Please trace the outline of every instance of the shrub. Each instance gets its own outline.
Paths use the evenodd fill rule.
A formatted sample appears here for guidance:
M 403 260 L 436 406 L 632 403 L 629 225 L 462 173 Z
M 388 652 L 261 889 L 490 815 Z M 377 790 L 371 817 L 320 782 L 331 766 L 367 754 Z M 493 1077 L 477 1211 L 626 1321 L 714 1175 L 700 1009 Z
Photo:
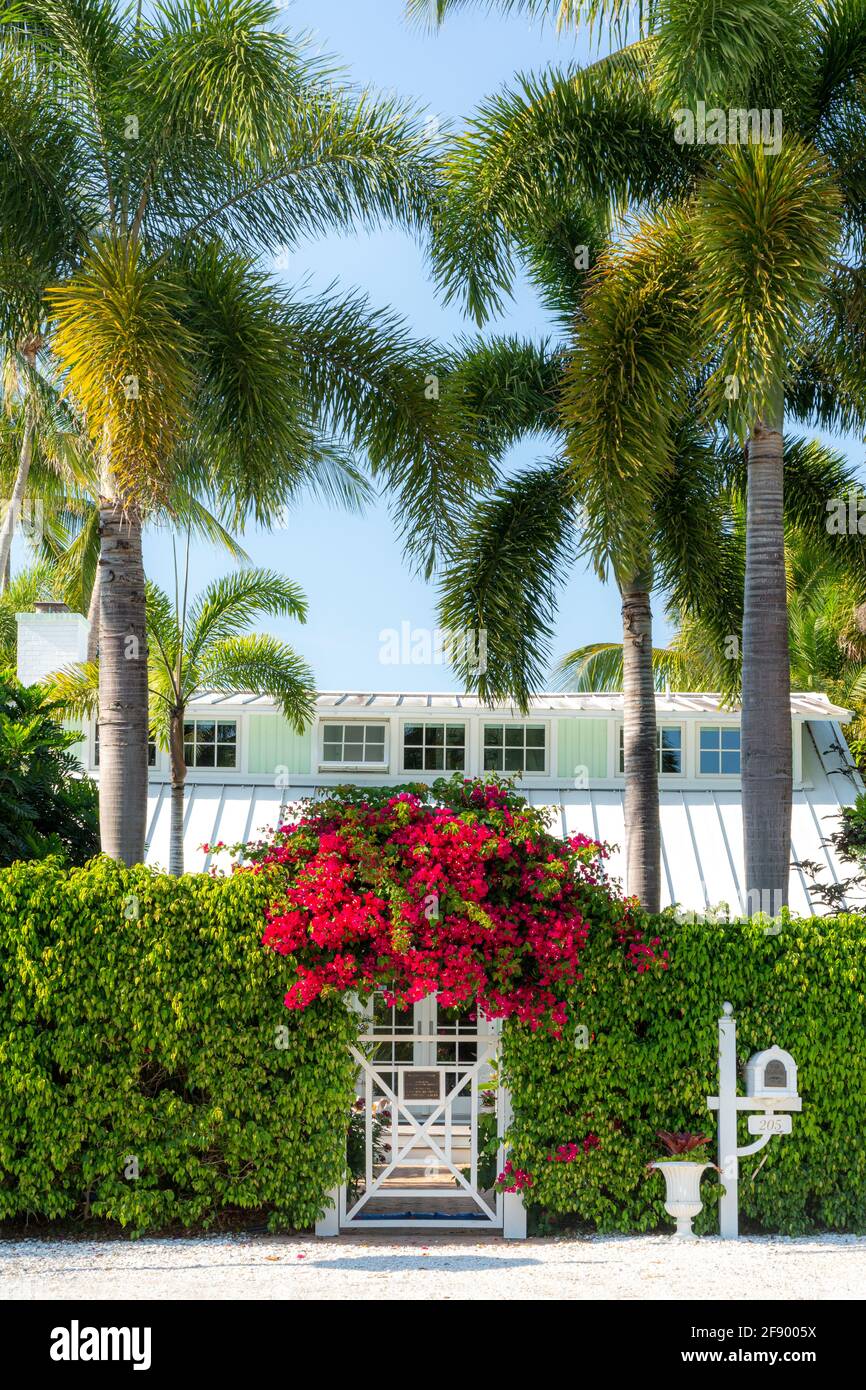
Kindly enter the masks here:
M 80 764 L 71 750 L 81 734 L 61 728 L 57 706 L 48 700 L 38 686 L 24 687 L 8 672 L 0 672 L 0 867 L 21 859 L 32 859 L 60 853 L 73 864 L 82 864 L 99 850 L 98 797 L 94 783 L 82 775 Z
M 280 1002 L 289 982 L 286 961 L 261 947 L 262 923 L 273 887 L 271 875 L 168 877 L 140 867 L 131 871 L 105 859 L 71 871 L 53 859 L 0 870 L 0 1067 L 0 1216 L 112 1219 L 137 1232 L 177 1225 L 207 1225 L 233 1207 L 267 1215 L 272 1227 L 311 1225 L 345 1171 L 345 1139 L 355 1082 L 348 1046 L 356 1027 L 340 1000 L 320 1001 L 301 1016 L 287 1013 Z
M 557 1030 L 565 1024 L 564 995 L 581 979 L 581 953 L 590 930 L 614 940 L 630 965 L 643 974 L 655 958 L 655 943 L 645 940 L 637 912 L 604 883 L 599 862 L 605 847 L 581 835 L 560 839 L 547 829 L 548 812 L 532 807 L 505 782 L 456 778 L 421 787 L 346 796 L 340 793 L 310 806 L 298 823 L 283 828 L 254 852 L 254 868 L 277 863 L 287 877 L 285 895 L 270 914 L 264 943 L 293 960 L 296 977 L 284 1000 L 292 1011 L 332 992 L 354 992 L 364 999 L 377 989 L 400 1010 L 434 992 L 442 1008 L 480 1008 L 488 1018 L 519 1017 L 534 1029 L 546 1024 Z
M 662 1179 L 644 1174 L 647 1161 L 662 1156 L 657 1130 L 709 1130 L 713 1138 L 709 1157 L 715 1158 L 715 1121 L 705 1097 L 717 1093 L 717 1022 L 724 1000 L 734 1003 L 740 1065 L 753 1053 L 775 1043 L 793 1053 L 804 1110 L 793 1117 L 793 1134 L 773 1140 L 760 1155 L 740 1163 L 740 1212 L 744 1225 L 793 1235 L 815 1229 L 866 1230 L 866 1012 L 866 920 L 857 914 L 832 918 L 784 919 L 776 935 L 758 921 L 710 925 L 662 919 L 657 927 L 669 951 L 669 968 L 647 987 L 626 968 L 621 955 L 604 937 L 590 934 L 582 958 L 588 989 L 572 998 L 580 1025 L 560 1038 L 540 1038 L 513 1020 L 505 1024 L 502 1066 L 511 1086 L 514 1111 L 512 1163 L 533 1179 L 523 1196 L 541 1209 L 608 1231 L 643 1231 L 670 1224 L 664 1212 Z M 697 1230 L 717 1230 L 718 1214 L 707 1187 Z M 573 1153 L 573 1161 L 556 1161 L 560 1146 Z M 749 1143 L 744 1119 L 740 1122 L 740 1144 Z M 593 1134 L 600 1141 L 583 1152 L 586 1139 Z

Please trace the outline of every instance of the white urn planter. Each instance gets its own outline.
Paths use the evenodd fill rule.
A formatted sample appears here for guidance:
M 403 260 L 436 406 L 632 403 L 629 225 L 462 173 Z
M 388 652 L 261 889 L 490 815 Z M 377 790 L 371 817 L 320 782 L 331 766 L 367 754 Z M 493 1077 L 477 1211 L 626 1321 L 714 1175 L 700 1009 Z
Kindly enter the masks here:
M 715 1165 L 705 1162 L 674 1160 L 653 1162 L 650 1166 L 662 1172 L 666 1185 L 665 1209 L 676 1221 L 675 1236 L 681 1239 L 694 1240 L 698 1238 L 692 1228 L 692 1221 L 701 1210 L 700 1184 L 704 1171 Z

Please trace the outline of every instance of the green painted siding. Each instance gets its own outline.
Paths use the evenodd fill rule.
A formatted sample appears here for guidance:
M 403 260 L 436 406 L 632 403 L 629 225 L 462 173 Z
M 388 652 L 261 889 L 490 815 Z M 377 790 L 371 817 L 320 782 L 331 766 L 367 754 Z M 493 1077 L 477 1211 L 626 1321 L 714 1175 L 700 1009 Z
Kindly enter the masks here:
M 578 768 L 586 767 L 590 778 L 603 778 L 607 776 L 608 762 L 607 746 L 608 732 L 607 719 L 579 717 L 557 720 L 558 776 L 565 778 L 574 778 Z
M 289 774 L 309 774 L 311 770 L 311 728 L 300 735 L 294 733 L 284 718 L 279 715 L 250 714 L 248 722 L 248 769 L 250 773 L 273 774 L 277 768 L 284 767 Z

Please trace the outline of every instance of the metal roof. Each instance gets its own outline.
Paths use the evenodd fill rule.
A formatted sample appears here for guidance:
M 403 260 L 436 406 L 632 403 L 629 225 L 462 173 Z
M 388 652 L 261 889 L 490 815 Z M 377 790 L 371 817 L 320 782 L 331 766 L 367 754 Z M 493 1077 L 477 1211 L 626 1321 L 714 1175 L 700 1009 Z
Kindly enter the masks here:
M 474 694 L 407 692 L 347 692 L 320 692 L 315 700 L 318 713 L 410 712 L 424 710 L 479 713 L 517 709 L 509 701 L 484 703 Z M 529 704 L 532 711 L 562 713 L 622 714 L 624 696 L 620 693 L 571 693 L 555 692 L 537 695 Z M 663 714 L 714 714 L 736 716 L 740 707 L 724 705 L 721 694 L 701 692 L 666 692 L 656 695 L 657 710 Z M 791 713 L 809 719 L 827 719 L 847 723 L 851 717 L 851 712 L 831 704 L 827 695 L 809 692 L 791 694 Z M 246 707 L 253 711 L 276 709 L 273 698 L 240 691 L 229 694 L 210 692 L 201 693 L 189 702 L 188 708 Z
M 700 911 L 726 901 L 734 913 L 743 909 L 742 804 L 740 790 L 690 788 L 661 791 L 662 871 L 662 902 Z M 203 844 L 247 842 L 295 815 L 299 800 L 317 792 L 316 778 L 298 778 L 285 790 L 267 784 L 195 782 L 187 785 L 184 840 L 187 870 L 228 869 L 228 856 L 213 856 L 200 849 Z M 815 860 L 825 868 L 825 882 L 838 882 L 851 874 L 823 842 L 841 805 L 851 804 L 862 787 L 837 723 L 827 718 L 808 723 L 804 739 L 802 784 L 794 789 L 792 827 L 792 861 Z M 620 847 L 608 863 L 613 877 L 625 877 L 623 788 L 574 789 L 570 782 L 526 792 L 530 804 L 552 807 L 554 832 L 565 835 L 581 832 Z M 168 865 L 170 785 L 150 785 L 147 862 Z M 826 912 L 826 908 L 810 899 L 805 873 L 792 867 L 790 882 L 790 904 L 797 913 Z

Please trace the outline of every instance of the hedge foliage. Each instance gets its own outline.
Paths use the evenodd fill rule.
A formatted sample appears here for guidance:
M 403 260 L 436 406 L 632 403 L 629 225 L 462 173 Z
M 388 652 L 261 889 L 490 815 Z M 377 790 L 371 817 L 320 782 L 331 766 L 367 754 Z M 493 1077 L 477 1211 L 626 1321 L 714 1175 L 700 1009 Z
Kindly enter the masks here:
M 340 1001 L 320 1002 L 298 1019 L 282 1006 L 289 978 L 285 960 L 260 946 L 269 894 L 267 875 L 246 874 L 224 879 L 194 874 L 176 880 L 141 867 L 129 871 L 105 859 L 71 871 L 52 859 L 15 865 L 0 872 L 0 1210 L 2 1218 L 103 1218 L 137 1231 L 212 1223 L 218 1214 L 237 1207 L 267 1215 L 272 1228 L 310 1226 L 344 1172 L 347 1119 L 355 1089 L 348 1045 L 355 1026 Z
M 132 1232 L 206 1224 L 237 1208 L 268 1217 L 271 1227 L 309 1227 L 344 1174 L 347 1118 L 355 1088 L 349 1045 L 357 1024 L 339 999 L 320 1000 L 298 1014 L 282 1006 L 292 969 L 285 958 L 261 947 L 266 908 L 274 891 L 266 874 L 172 879 L 141 867 L 130 871 L 104 860 L 71 871 L 52 859 L 0 869 L 0 1219 L 93 1217 L 120 1222 Z M 725 998 L 734 1002 L 740 1060 L 776 1042 L 798 1061 L 803 1112 L 793 1116 L 793 1132 L 740 1164 L 743 1226 L 791 1234 L 822 1228 L 866 1231 L 866 919 L 846 915 L 787 922 L 776 935 L 756 923 L 682 925 L 663 917 L 657 929 L 670 953 L 668 969 L 636 974 L 609 932 L 590 932 L 569 1030 L 559 1039 L 512 1020 L 505 1024 L 502 1065 L 512 1089 L 514 1165 L 533 1174 L 529 1203 L 605 1231 L 640 1231 L 671 1225 L 663 1209 L 663 1179 L 644 1168 L 659 1152 L 657 1129 L 716 1132 L 704 1098 L 716 1090 L 717 1019 Z M 548 1162 L 548 1154 L 597 1134 L 601 1145 L 569 1162 Z M 716 1229 L 710 1174 L 697 1230 Z M 577 1022 L 590 1038 L 586 1048 L 574 1034 Z
M 504 1030 L 503 1069 L 512 1086 L 514 1163 L 533 1175 L 528 1201 L 607 1231 L 642 1231 L 671 1224 L 663 1208 L 664 1180 L 660 1174 L 645 1175 L 645 1164 L 663 1155 L 655 1131 L 689 1129 L 713 1136 L 706 1157 L 716 1160 L 716 1116 L 706 1109 L 706 1096 L 717 1093 L 717 1022 L 724 1000 L 732 1001 L 737 1022 L 738 1063 L 774 1043 L 790 1052 L 798 1064 L 803 1113 L 793 1115 L 793 1132 L 740 1162 L 740 1225 L 793 1235 L 820 1228 L 866 1231 L 866 919 L 854 914 L 832 918 L 794 919 L 769 932 L 758 922 L 682 925 L 662 917 L 658 930 L 670 952 L 669 970 L 635 977 L 609 943 L 592 936 L 583 954 L 585 985 L 574 1015 L 588 1031 L 589 1042 L 572 1027 L 559 1041 L 510 1021 Z M 547 1161 L 561 1144 L 583 1140 L 588 1133 L 598 1134 L 601 1147 L 569 1163 Z M 713 1173 L 704 1178 L 705 1209 L 695 1224 L 696 1231 L 718 1231 Z M 753 1142 L 740 1119 L 740 1144 Z

